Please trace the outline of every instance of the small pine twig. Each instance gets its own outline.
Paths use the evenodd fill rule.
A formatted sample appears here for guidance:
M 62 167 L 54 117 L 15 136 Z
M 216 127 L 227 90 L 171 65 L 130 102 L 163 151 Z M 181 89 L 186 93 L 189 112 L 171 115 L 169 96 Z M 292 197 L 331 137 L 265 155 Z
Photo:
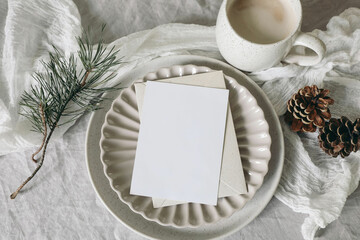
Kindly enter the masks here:
M 44 144 L 42 155 L 38 164 L 38 165 L 31 175 L 19 186 L 15 192 L 10 195 L 11 200 L 12 199 L 15 199 L 18 194 L 23 187 L 35 176 L 42 166 L 45 158 L 46 149 L 49 142 L 51 136 L 53 132 L 53 130 L 52 130 L 49 135 Z
M 87 70 L 82 82 L 81 81 L 81 86 L 82 88 L 85 84 L 88 77 L 92 70 L 93 69 L 88 69 L 90 70 Z
M 39 148 L 36 152 L 32 154 L 31 158 L 33 161 L 33 162 L 37 163 L 37 161 L 34 157 L 40 152 L 44 145 L 46 139 L 47 133 L 47 128 L 45 119 L 44 110 L 42 104 L 40 104 L 39 108 L 41 116 L 41 118 L 43 125 L 44 130 L 43 135 L 43 140 L 41 146 Z
M 101 87 L 101 85 L 106 84 L 117 75 L 110 69 L 121 63 L 117 58 L 118 51 L 114 51 L 114 47 L 109 50 L 103 45 L 102 38 L 95 49 L 86 33 L 83 38 L 76 38 L 80 49 L 77 53 L 83 67 L 83 70 L 78 73 L 77 62 L 73 54 L 67 59 L 54 47 L 54 52 L 49 54 L 50 59 L 49 62 L 42 62 L 46 73 L 35 73 L 34 78 L 38 84 L 31 86 L 30 92 L 24 92 L 21 98 L 20 104 L 22 111 L 20 114 L 27 118 L 32 124 L 33 130 L 43 134 L 43 140 L 41 145 L 37 151 L 32 155 L 32 160 L 38 164 L 32 174 L 19 186 L 15 192 L 10 195 L 10 199 L 15 199 L 18 194 L 23 188 L 37 173 L 43 165 L 48 144 L 56 128 L 68 123 L 72 122 L 85 113 L 99 109 L 98 105 L 104 100 L 100 97 L 105 92 L 119 89 L 116 84 L 115 87 Z M 40 161 L 36 161 L 35 156 L 42 150 Z M 64 115 L 68 119 L 64 121 L 60 121 Z

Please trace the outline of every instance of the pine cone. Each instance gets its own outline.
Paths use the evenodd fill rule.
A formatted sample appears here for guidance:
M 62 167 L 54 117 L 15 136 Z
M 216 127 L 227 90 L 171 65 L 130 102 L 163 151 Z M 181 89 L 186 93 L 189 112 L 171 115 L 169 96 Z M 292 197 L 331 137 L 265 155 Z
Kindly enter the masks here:
M 330 109 L 329 111 L 328 106 L 334 103 L 333 99 L 327 96 L 329 94 L 329 90 L 324 89 L 320 89 L 315 85 L 311 86 L 307 86 L 297 92 L 299 93 L 294 94 L 291 99 L 287 103 L 287 111 L 285 115 L 285 121 L 290 125 L 292 130 L 296 132 L 315 132 L 317 126 L 320 128 L 324 126 L 325 122 L 331 118 Z
M 334 157 L 341 155 L 343 158 L 349 155 L 352 151 L 355 152 L 359 150 L 360 146 L 359 135 L 360 137 L 360 117 L 353 123 L 346 117 L 342 117 L 339 119 L 331 118 L 329 122 L 326 122 L 324 128 L 319 129 L 319 133 L 318 140 L 319 138 L 320 147 L 328 154 Z

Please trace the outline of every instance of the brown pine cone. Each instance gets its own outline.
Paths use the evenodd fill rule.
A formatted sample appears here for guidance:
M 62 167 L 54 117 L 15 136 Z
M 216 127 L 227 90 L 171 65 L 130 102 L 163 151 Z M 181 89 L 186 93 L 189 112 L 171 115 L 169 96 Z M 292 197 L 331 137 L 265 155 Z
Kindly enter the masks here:
M 329 122 L 326 122 L 324 127 L 320 128 L 318 137 L 321 148 L 328 154 L 334 157 L 341 155 L 343 158 L 347 156 L 352 152 L 355 152 L 359 150 L 360 146 L 359 135 L 360 137 L 360 117 L 353 123 L 346 117 L 342 117 L 339 119 L 331 118 Z
M 294 94 L 291 99 L 287 103 L 287 111 L 285 115 L 285 121 L 290 125 L 292 130 L 296 132 L 315 132 L 317 127 L 321 128 L 331 117 L 330 111 L 328 106 L 334 103 L 333 99 L 327 96 L 329 94 L 329 90 L 324 89 L 320 89 L 315 85 L 311 86 L 307 86 L 297 92 L 299 93 Z

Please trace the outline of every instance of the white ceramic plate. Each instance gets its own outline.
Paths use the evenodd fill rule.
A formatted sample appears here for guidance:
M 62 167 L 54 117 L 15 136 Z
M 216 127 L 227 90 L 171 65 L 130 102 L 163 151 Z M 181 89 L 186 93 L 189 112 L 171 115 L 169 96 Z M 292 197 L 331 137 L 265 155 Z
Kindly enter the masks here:
M 271 139 L 269 133 L 269 127 L 262 110 L 258 105 L 256 100 L 246 88 L 242 86 L 232 78 L 225 75 L 225 82 L 230 95 L 229 99 L 235 127 L 246 180 L 248 188 L 248 193 L 219 199 L 216 206 L 194 203 L 189 203 L 160 208 L 153 208 L 152 199 L 148 197 L 130 195 L 130 188 L 138 134 L 140 124 L 134 85 L 124 89 L 114 101 L 110 109 L 106 114 L 100 142 L 101 160 L 104 166 L 104 171 L 113 189 L 122 201 L 126 203 L 133 211 L 140 214 L 145 218 L 165 226 L 184 227 L 196 227 L 208 223 L 213 223 L 230 216 L 245 205 L 254 195 L 256 191 L 262 184 L 264 177 L 268 171 L 268 163 L 271 155 L 270 151 Z M 213 71 L 207 67 L 191 65 L 177 65 L 167 68 L 162 68 L 155 72 L 147 74 L 141 81 L 155 80 L 190 75 Z
M 215 224 L 201 226 L 197 228 L 176 228 L 163 226 L 151 221 L 146 220 L 140 215 L 133 212 L 126 204 L 121 201 L 116 193 L 112 189 L 104 173 L 102 164 L 100 160 L 100 149 L 99 144 L 101 133 L 101 127 L 104 123 L 105 115 L 112 103 L 108 101 L 103 102 L 101 106 L 103 108 L 93 113 L 90 120 L 86 140 L 86 161 L 88 168 L 90 179 L 96 192 L 108 210 L 120 221 L 126 226 L 139 234 L 148 238 L 157 239 L 172 239 L 176 240 L 195 239 L 214 239 L 228 235 L 242 228 L 256 217 L 265 207 L 272 197 L 276 189 L 280 179 L 283 166 L 284 148 L 283 137 L 279 121 L 271 104 L 263 92 L 254 82 L 241 72 L 227 64 L 217 60 L 198 56 L 185 55 L 183 56 L 174 56 L 159 58 L 141 66 L 120 77 L 118 80 L 127 86 L 131 85 L 134 80 L 142 78 L 147 72 L 151 72 L 163 67 L 167 67 L 178 64 L 181 65 L 192 64 L 209 67 L 216 70 L 223 70 L 225 74 L 232 77 L 243 86 L 254 96 L 265 115 L 265 117 L 270 127 L 269 131 L 272 140 L 271 151 L 272 155 L 269 164 L 269 169 L 262 186 L 258 190 L 252 199 L 246 204 L 242 210 L 235 213 L 229 218 L 223 219 Z M 119 92 L 113 92 L 106 95 L 107 98 L 114 99 L 118 96 Z

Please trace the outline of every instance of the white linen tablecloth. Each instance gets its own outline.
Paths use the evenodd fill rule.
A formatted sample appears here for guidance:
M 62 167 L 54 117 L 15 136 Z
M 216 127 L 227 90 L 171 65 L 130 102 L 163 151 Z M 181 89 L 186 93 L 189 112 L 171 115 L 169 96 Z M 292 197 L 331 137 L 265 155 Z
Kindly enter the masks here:
M 0 178 L 0 213 L 0 239 L 100 239 L 143 239 L 123 226 L 110 215 L 97 198 L 88 178 L 84 158 L 84 138 L 89 115 L 83 116 L 70 129 L 64 128 L 57 132 L 56 140 L 49 145 L 43 168 L 14 201 L 9 200 L 9 194 L 35 169 L 30 157 L 41 138 L 27 131 L 28 125 L 17 114 L 19 95 L 32 84 L 31 73 L 39 68 L 39 59 L 44 58 L 52 43 L 68 53 L 76 49 L 74 37 L 80 33 L 82 26 L 92 26 L 95 38 L 101 23 L 106 22 L 108 27 L 104 37 L 109 42 L 129 33 L 157 26 L 162 23 L 177 22 L 213 25 L 221 1 L 190 0 L 185 2 L 175 1 L 76 1 L 76 6 L 71 0 L 51 1 L 10 1 L 0 0 L 0 53 L 1 57 L 0 72 L 0 153 L 5 155 L 0 157 L 2 168 Z M 359 181 L 359 152 L 346 160 L 333 159 L 323 155 L 317 146 L 315 134 L 294 134 L 284 125 L 285 139 L 287 143 L 284 173 L 276 195 L 285 205 L 274 198 L 257 219 L 227 239 L 293 239 L 312 238 L 319 226 L 324 227 L 340 215 L 339 219 L 324 230 L 316 232 L 320 239 L 355 239 L 360 233 L 357 226 L 360 222 L 359 216 L 360 196 L 359 190 L 351 195 L 343 209 L 347 195 L 355 190 Z M 360 89 L 359 74 L 360 9 L 350 9 L 340 16 L 331 20 L 326 31 L 312 32 L 325 41 L 329 50 L 323 62 L 313 68 L 304 68 L 293 65 L 278 67 L 250 75 L 266 92 L 279 115 L 284 113 L 286 100 L 299 88 L 312 83 L 329 88 L 336 103 L 331 109 L 334 116 L 348 115 L 352 120 L 359 116 L 360 110 L 358 93 Z M 127 62 L 118 69 L 119 75 L 140 64 L 162 55 L 185 53 L 220 57 L 216 47 L 213 27 L 177 24 L 161 26 L 151 31 L 137 33 L 113 42 L 120 49 Z M 181 36 L 175 37 L 174 31 L 182 32 Z M 290 206 L 296 213 L 286 206 Z

